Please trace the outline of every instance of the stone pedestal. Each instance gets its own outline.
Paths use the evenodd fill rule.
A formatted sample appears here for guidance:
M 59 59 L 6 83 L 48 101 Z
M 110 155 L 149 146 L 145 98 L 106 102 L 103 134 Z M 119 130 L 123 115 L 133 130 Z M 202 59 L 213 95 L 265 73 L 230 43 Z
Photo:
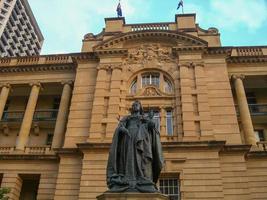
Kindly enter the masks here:
M 105 193 L 97 197 L 97 200 L 169 200 L 169 197 L 165 195 L 158 193 Z

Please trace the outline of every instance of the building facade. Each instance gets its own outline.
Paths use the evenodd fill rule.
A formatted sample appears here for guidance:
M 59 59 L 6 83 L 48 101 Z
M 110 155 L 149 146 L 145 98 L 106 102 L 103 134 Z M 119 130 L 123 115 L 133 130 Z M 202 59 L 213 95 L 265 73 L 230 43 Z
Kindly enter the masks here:
M 108 153 L 112 138 L 119 119 L 129 113 L 133 101 L 140 100 L 146 112 L 153 108 L 155 114 L 154 119 L 160 132 L 165 160 L 165 164 L 158 184 L 161 191 L 173 199 L 190 200 L 220 200 L 260 200 L 267 199 L 267 119 L 267 47 L 221 47 L 220 34 L 216 28 L 205 30 L 195 23 L 195 13 L 175 16 L 175 22 L 146 24 L 126 24 L 124 18 L 105 18 L 106 26 L 99 35 L 88 34 L 84 37 L 82 53 L 29 57 L 7 58 L 0 59 L 0 81 L 1 85 L 0 102 L 0 177 L 1 187 L 11 188 L 9 195 L 11 200 L 37 199 L 42 200 L 92 200 L 107 190 L 105 180 Z
M 0 57 L 28 56 L 39 55 L 44 39 L 30 7 L 28 0 L 1 0 L 0 3 Z

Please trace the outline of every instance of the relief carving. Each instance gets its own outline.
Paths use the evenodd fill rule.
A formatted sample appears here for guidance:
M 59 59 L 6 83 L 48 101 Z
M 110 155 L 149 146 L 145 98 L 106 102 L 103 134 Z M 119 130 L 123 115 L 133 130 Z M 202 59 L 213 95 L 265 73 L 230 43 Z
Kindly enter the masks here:
M 122 64 L 120 63 L 114 63 L 110 64 L 101 64 L 96 68 L 99 70 L 104 70 L 108 71 L 116 69 L 122 70 Z
M 159 92 L 153 87 L 147 87 L 144 92 L 143 95 L 144 96 L 150 96 L 148 97 L 155 96 L 161 96 Z
M 139 48 L 135 49 L 130 49 L 129 52 L 126 62 L 128 64 L 142 64 L 146 63 L 150 61 L 157 61 L 158 63 L 175 62 L 175 59 L 173 55 L 172 54 L 171 48 L 167 47 L 160 46 L 159 44 L 143 44 L 145 45 L 141 45 Z

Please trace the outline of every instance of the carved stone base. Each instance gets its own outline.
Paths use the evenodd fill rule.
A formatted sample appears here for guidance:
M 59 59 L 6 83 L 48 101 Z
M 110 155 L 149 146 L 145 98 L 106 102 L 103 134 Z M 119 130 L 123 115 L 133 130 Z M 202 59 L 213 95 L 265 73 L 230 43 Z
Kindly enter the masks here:
M 165 195 L 158 193 L 105 193 L 97 197 L 97 200 L 169 200 L 169 197 Z

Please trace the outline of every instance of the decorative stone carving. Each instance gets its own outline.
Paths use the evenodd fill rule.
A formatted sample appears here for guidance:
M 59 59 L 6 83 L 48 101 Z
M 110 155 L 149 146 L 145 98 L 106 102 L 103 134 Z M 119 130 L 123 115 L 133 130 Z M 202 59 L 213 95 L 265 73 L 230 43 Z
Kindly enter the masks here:
M 117 64 L 111 63 L 113 64 L 100 64 L 97 69 L 100 70 L 104 70 L 109 71 L 114 69 L 118 69 L 121 70 L 122 68 L 122 64 L 120 63 L 115 63 Z
M 148 87 L 144 89 L 146 90 L 143 92 L 143 96 L 161 96 L 161 94 L 155 89 L 157 88 L 152 87 Z
M 208 33 L 214 34 L 218 34 L 219 33 L 218 29 L 214 27 L 210 27 L 208 30 Z
M 160 46 L 159 44 L 143 44 L 145 45 L 141 45 L 139 48 L 135 49 L 130 49 L 129 52 L 126 62 L 128 64 L 143 64 L 153 60 L 159 62 L 159 63 L 166 62 L 175 62 L 175 59 L 173 55 L 172 54 L 171 48 L 167 47 Z

